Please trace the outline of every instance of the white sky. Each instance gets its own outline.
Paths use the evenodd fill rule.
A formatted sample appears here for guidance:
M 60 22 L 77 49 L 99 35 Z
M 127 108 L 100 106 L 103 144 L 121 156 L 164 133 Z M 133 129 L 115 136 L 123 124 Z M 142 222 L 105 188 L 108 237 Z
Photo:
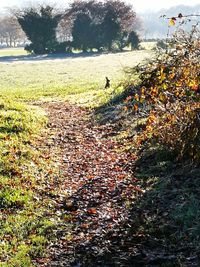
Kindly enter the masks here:
M 125 2 L 132 4 L 136 12 L 142 12 L 150 10 L 151 11 L 157 11 L 163 8 L 169 8 L 169 7 L 178 5 L 182 4 L 187 5 L 191 5 L 200 4 L 200 0 L 125 0 Z M 24 3 L 30 2 L 34 4 L 34 2 L 40 2 L 38 3 L 48 2 L 52 2 L 57 4 L 58 5 L 71 2 L 71 0 L 46 0 L 38 1 L 16 0 L 0 0 L 0 8 L 1 10 L 5 7 L 19 6 L 19 7 L 24 5 Z

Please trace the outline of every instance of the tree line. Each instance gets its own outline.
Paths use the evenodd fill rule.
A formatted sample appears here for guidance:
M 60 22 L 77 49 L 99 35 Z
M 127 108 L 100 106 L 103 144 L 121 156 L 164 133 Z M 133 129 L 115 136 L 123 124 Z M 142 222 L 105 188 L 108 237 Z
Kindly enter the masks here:
M 123 50 L 123 48 L 130 44 L 132 49 L 138 49 L 139 39 L 136 29 L 139 25 L 139 21 L 131 5 L 129 5 L 120 0 L 109 0 L 105 2 L 90 0 L 88 1 L 73 1 L 65 11 L 61 12 L 49 5 L 44 5 L 37 7 L 28 7 L 15 11 L 15 15 L 21 28 L 26 35 L 29 42 L 29 44 L 24 48 L 31 53 L 40 54 L 62 52 L 71 52 L 74 48 L 84 52 L 93 50 L 102 51 Z
M 0 20 L 0 43 L 1 47 L 5 47 L 3 46 L 10 47 L 15 47 L 19 45 L 24 45 L 27 40 L 25 34 L 21 28 L 16 17 L 7 14 L 5 15 L 1 15 Z

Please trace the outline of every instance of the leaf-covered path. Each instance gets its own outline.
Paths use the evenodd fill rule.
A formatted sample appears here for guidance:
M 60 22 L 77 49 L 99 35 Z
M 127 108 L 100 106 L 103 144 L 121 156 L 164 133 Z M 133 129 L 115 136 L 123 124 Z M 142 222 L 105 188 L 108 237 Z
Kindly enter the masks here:
M 57 229 L 58 242 L 49 245 L 50 259 L 51 259 L 47 266 L 126 266 L 130 266 L 130 257 L 134 262 L 138 256 L 138 247 L 133 245 L 127 236 L 130 230 L 129 219 L 129 207 L 131 203 L 137 195 L 142 193 L 137 181 L 132 172 L 132 163 L 134 160 L 134 156 L 122 150 L 123 146 L 112 138 L 115 134 L 115 129 L 110 125 L 98 125 L 92 118 L 91 112 L 84 108 L 60 102 L 42 104 L 49 116 L 49 129 L 50 137 L 45 141 L 44 146 L 48 147 L 51 157 L 57 157 L 59 162 L 60 176 L 57 181 L 57 185 L 58 196 L 56 200 L 57 213 L 59 213 L 62 219 L 62 227 Z M 122 248 L 118 252 L 118 247 Z

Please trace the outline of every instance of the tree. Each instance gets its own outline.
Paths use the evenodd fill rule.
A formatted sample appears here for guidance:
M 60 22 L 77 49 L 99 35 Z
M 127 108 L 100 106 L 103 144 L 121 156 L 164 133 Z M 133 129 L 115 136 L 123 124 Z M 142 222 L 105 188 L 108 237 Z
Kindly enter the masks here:
M 62 18 L 59 22 L 58 26 L 56 30 L 56 33 L 57 39 L 59 42 L 72 41 L 72 31 L 73 25 L 71 21 L 72 20 L 68 20 L 64 18 Z
M 129 33 L 130 32 L 135 28 L 137 17 L 136 19 L 136 14 L 134 11 L 132 6 L 128 4 L 127 5 L 124 1 L 118 0 L 109 0 L 104 3 L 104 14 L 108 13 L 106 12 L 108 11 L 112 11 L 115 15 L 120 27 L 120 31 L 122 32 L 125 31 Z
M 192 160 L 200 165 L 200 123 L 199 119 L 200 111 L 200 75 L 199 71 L 200 67 L 200 33 L 199 24 L 194 25 L 191 31 L 184 31 L 182 24 L 183 19 L 193 17 L 198 18 L 200 15 L 183 15 L 179 12 L 177 17 L 166 18 L 169 22 L 169 26 L 172 27 L 177 23 L 179 25 L 173 34 L 167 40 L 166 45 L 171 49 L 159 49 L 152 60 L 146 64 L 137 65 L 132 72 L 133 77 L 137 76 L 139 80 L 137 88 L 133 84 L 135 92 L 131 97 L 132 104 L 139 117 L 145 113 L 148 114 L 147 124 L 145 125 L 144 130 L 136 142 L 139 146 L 151 140 L 173 152 L 176 157 L 180 160 Z
M 26 51 L 27 50 L 36 54 L 43 54 L 53 52 L 55 52 L 57 43 L 56 36 L 56 29 L 61 18 L 61 14 L 54 14 L 53 8 L 47 5 L 48 6 L 40 6 L 39 10 L 31 7 L 20 12 L 17 16 L 18 21 L 26 35 L 31 44 L 26 47 Z
M 102 27 L 103 35 L 103 42 L 105 47 L 110 51 L 111 51 L 112 47 L 113 41 L 116 40 L 120 32 L 120 25 L 117 19 L 117 17 L 114 11 L 109 9 L 105 16 L 103 22 L 101 26 Z
M 88 0 L 81 1 L 83 0 L 78 0 L 80 1 L 75 1 L 71 3 L 69 8 L 68 8 L 64 17 L 73 21 L 76 19 L 77 15 L 81 13 L 83 14 L 87 14 L 95 24 L 100 23 L 101 23 L 104 17 L 104 12 L 103 3 L 99 1 L 92 0 L 86 1 Z
M 129 33 L 128 42 L 131 46 L 131 50 L 136 49 L 140 48 L 139 47 L 139 43 L 140 41 L 138 36 L 136 32 L 133 31 Z
M 76 47 L 77 47 L 77 43 L 78 39 L 83 38 L 86 46 L 87 48 L 83 50 L 95 48 L 100 51 L 103 47 L 103 36 L 101 24 L 103 21 L 104 15 L 104 11 L 103 4 L 104 3 L 92 0 L 89 1 L 76 1 L 72 2 L 63 19 L 66 21 L 66 27 L 70 27 L 67 25 L 73 25 L 71 28 L 73 42 Z M 83 23 L 86 28 L 82 31 L 79 26 L 80 26 L 80 19 L 84 20 Z M 80 32 L 80 38 L 76 35 Z M 79 49 L 82 47 L 79 43 Z M 85 14 L 85 19 L 83 15 L 83 14 Z M 87 42 L 87 39 L 91 39 L 89 40 Z
M 72 30 L 73 44 L 75 48 L 83 50 L 85 53 L 89 47 L 90 49 L 91 47 L 91 37 L 90 39 L 91 30 L 90 32 L 91 26 L 91 19 L 87 14 L 81 13 L 79 14 L 78 14 L 75 21 L 74 22 L 73 28 Z
M 120 32 L 120 33 L 117 40 L 117 44 L 120 51 L 122 51 L 124 47 L 126 47 L 128 44 L 128 38 L 129 36 L 127 32 L 125 30 L 124 32 Z
M 73 38 L 76 35 L 73 28 L 80 29 L 80 14 L 85 15 L 84 25 L 89 28 L 84 30 L 84 34 L 87 33 L 87 36 L 90 48 L 95 48 L 99 50 L 104 49 L 111 50 L 112 46 L 114 43 L 119 45 L 119 49 L 122 49 L 125 44 L 125 39 L 127 39 L 125 32 L 128 34 L 135 27 L 136 21 L 136 15 L 131 6 L 119 0 L 109 0 L 105 2 L 97 1 L 93 0 L 85 1 L 75 1 L 71 4 L 64 17 L 69 25 L 75 24 L 72 28 L 73 32 Z M 86 17 L 91 20 L 89 22 L 86 21 Z M 83 23 L 81 27 L 83 28 Z M 75 44 L 78 42 L 74 42 Z M 71 23 L 68 22 L 71 21 Z M 77 35 L 76 38 L 77 41 Z
M 25 36 L 17 20 L 14 16 L 8 15 L 6 15 L 0 19 L 0 33 L 1 43 L 2 45 L 6 44 L 6 46 L 11 47 L 15 47 L 17 44 L 26 42 L 25 41 Z

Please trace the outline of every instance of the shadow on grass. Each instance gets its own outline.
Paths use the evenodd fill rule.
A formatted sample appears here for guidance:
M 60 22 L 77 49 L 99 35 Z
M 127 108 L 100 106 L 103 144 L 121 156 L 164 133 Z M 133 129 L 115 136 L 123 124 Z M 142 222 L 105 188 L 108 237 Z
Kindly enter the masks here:
M 128 113 L 123 111 L 125 106 L 125 101 L 128 96 L 133 96 L 134 94 L 137 90 L 137 86 L 134 87 L 130 86 L 121 93 L 120 94 L 116 94 L 104 104 L 98 107 L 94 110 L 94 115 L 96 118 L 97 123 L 101 124 L 105 124 L 109 123 L 114 124 L 118 124 L 118 126 L 123 125 L 123 124 L 127 119 L 127 115 Z M 134 115 L 132 113 L 132 119 L 134 120 L 136 119 Z M 130 120 L 130 116 L 128 114 L 129 118 Z
M 114 54 L 111 52 L 82 52 L 78 53 L 60 53 L 54 54 L 36 55 L 32 54 L 28 55 L 10 56 L 0 56 L 0 62 L 14 62 L 25 61 L 23 62 L 30 61 L 36 61 L 55 60 L 73 59 L 76 58 L 84 58 L 97 57 L 103 55 L 105 55 L 110 53 Z M 123 53 L 128 51 L 123 51 L 125 52 L 117 52 L 119 53 Z M 128 52 L 130 52 L 129 50 Z
M 105 267 L 116 266 L 157 267 L 200 266 L 200 248 L 199 244 L 200 226 L 200 169 L 187 163 L 180 165 L 175 160 L 175 156 L 168 151 L 155 147 L 145 148 L 137 162 L 127 155 L 127 161 L 117 162 L 113 167 L 120 167 L 127 175 L 118 178 L 119 171 L 115 172 L 101 172 L 97 176 L 84 180 L 85 184 L 81 183 L 79 189 L 63 202 L 62 215 L 66 222 L 66 226 L 72 223 L 73 231 L 66 237 L 61 229 L 59 238 L 62 244 L 56 244 L 57 248 L 52 266 L 94 267 L 99 266 Z M 78 174 L 82 169 L 80 164 L 77 170 Z M 105 168 L 107 161 L 103 161 Z
M 126 266 L 141 267 L 146 266 L 150 267 L 159 266 L 167 267 L 190 266 L 199 266 L 200 262 L 199 248 L 200 222 L 200 212 L 199 208 L 200 202 L 200 168 L 195 168 L 190 164 L 183 166 L 173 162 L 173 156 L 167 151 L 160 149 L 154 149 L 144 153 L 135 165 L 134 169 L 137 180 L 137 186 L 143 189 L 144 193 L 136 195 L 134 188 L 131 195 L 125 195 L 126 190 L 131 184 L 131 180 L 125 180 L 119 183 L 114 191 L 106 183 L 102 177 L 98 177 L 85 184 L 66 201 L 72 201 L 73 205 L 67 206 L 65 215 L 75 214 L 76 218 L 72 220 L 76 223 L 74 229 L 73 235 L 76 241 L 68 244 L 68 249 L 58 254 L 56 260 L 60 265 L 51 265 L 54 266 L 77 266 L 92 267 L 99 266 L 103 267 Z M 107 214 L 104 214 L 104 209 L 107 205 L 114 209 Z M 76 213 L 77 209 L 81 210 L 81 213 Z M 115 217 L 113 218 L 112 212 L 115 212 Z M 132 186 L 136 186 L 135 181 Z
M 138 87 L 129 87 L 126 89 L 122 92 L 123 93 L 117 94 L 110 99 L 109 100 L 109 101 L 97 108 L 96 107 L 95 113 L 97 114 L 104 113 L 104 111 L 111 107 L 115 108 L 116 105 L 123 103 L 123 102 L 128 96 L 132 95 L 136 92 L 137 88 Z
M 112 203 L 115 209 L 127 215 L 113 223 L 113 219 L 100 221 L 96 214 L 86 215 L 81 218 L 79 223 L 92 225 L 91 220 L 91 216 L 100 224 L 94 224 L 92 229 L 81 228 L 76 226 L 79 231 L 74 233 L 77 237 L 78 235 L 86 236 L 86 240 L 78 241 L 73 251 L 75 261 L 69 266 L 78 267 L 101 267 L 128 266 L 135 267 L 183 267 L 200 266 L 200 174 L 200 168 L 188 162 L 179 163 L 175 160 L 176 156 L 163 148 L 153 147 L 145 149 L 141 154 L 139 160 L 133 165 L 133 173 L 137 180 L 137 184 L 133 184 L 132 195 L 126 196 L 122 191 L 118 190 L 118 199 L 116 200 L 112 193 L 103 201 L 106 203 Z M 121 94 L 116 96 L 107 103 L 96 110 L 95 114 L 99 116 L 99 123 L 103 123 L 112 121 L 117 104 L 119 105 L 136 89 L 130 88 Z M 84 205 L 84 195 L 88 192 L 97 192 L 96 184 L 99 180 L 93 180 L 77 191 L 71 198 L 80 205 Z M 135 185 L 143 189 L 143 193 L 139 194 L 135 196 Z M 96 199 L 95 209 L 103 209 Z M 107 113 L 112 114 L 110 118 L 103 120 Z M 122 183 L 126 188 L 128 185 L 125 179 Z M 104 186 L 103 178 L 99 190 Z M 86 210 L 91 206 L 86 206 Z M 91 233 L 92 238 L 88 238 Z
M 85 193 L 90 192 L 95 193 L 102 189 L 98 179 L 86 184 L 75 193 L 71 198 L 77 202 L 85 210 L 95 205 L 96 209 L 101 211 L 101 207 L 102 203 L 112 203 L 115 209 L 121 211 L 122 217 L 125 213 L 124 219 L 116 219 L 117 223 L 110 218 L 102 220 L 95 214 L 86 214 L 79 218 L 79 225 L 90 224 L 89 229 L 79 227 L 79 230 L 74 232 L 77 236 L 82 235 L 93 235 L 93 237 L 77 243 L 73 253 L 76 259 L 70 266 L 83 266 L 91 267 L 100 266 L 104 267 L 115 266 L 156 267 L 161 266 L 165 267 L 190 266 L 200 266 L 200 248 L 199 244 L 200 226 L 200 169 L 196 168 L 189 164 L 179 165 L 173 161 L 173 156 L 167 152 L 159 149 L 156 149 L 151 151 L 145 152 L 135 166 L 135 174 L 138 180 L 138 186 L 144 190 L 144 193 L 135 198 L 130 197 L 125 198 L 119 186 L 116 199 L 113 194 L 108 194 L 106 198 L 98 202 L 98 198 L 89 201 L 87 206 L 84 206 L 85 198 Z M 127 187 L 126 181 L 122 181 L 122 187 Z M 132 196 L 135 194 L 134 189 Z

